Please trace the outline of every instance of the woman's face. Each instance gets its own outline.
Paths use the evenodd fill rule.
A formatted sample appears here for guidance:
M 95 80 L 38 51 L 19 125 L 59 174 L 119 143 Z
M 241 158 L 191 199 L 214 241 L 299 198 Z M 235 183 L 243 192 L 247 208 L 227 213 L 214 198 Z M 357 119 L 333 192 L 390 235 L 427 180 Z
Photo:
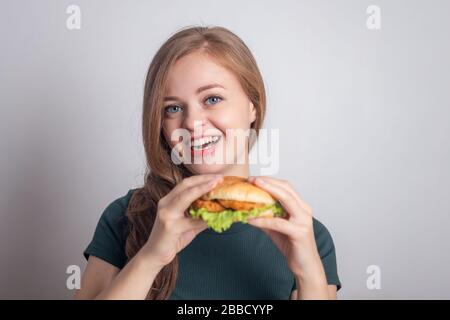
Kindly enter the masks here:
M 243 90 L 238 80 L 234 74 L 214 61 L 211 57 L 198 50 L 179 59 L 169 70 L 166 88 L 163 111 L 163 133 L 170 146 L 186 157 L 190 157 L 190 164 L 184 164 L 188 169 L 195 174 L 213 173 L 232 174 L 247 174 L 241 170 L 248 170 L 248 162 L 242 164 L 242 156 L 247 157 L 248 148 L 247 144 L 237 143 L 235 147 L 230 146 L 234 140 L 227 129 L 234 129 L 233 133 L 245 132 L 256 118 L 256 111 L 253 105 Z M 175 134 L 181 131 L 190 135 L 188 140 L 183 137 L 184 143 L 180 143 L 180 139 Z

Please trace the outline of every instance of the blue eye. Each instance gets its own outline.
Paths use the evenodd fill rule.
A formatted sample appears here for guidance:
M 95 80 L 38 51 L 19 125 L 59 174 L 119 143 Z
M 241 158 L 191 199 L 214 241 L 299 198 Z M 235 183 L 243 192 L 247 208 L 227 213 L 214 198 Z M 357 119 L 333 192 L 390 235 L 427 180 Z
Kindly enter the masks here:
M 221 97 L 217 96 L 213 96 L 209 97 L 205 100 L 207 103 L 208 104 L 214 105 L 221 101 L 222 99 Z
M 182 108 L 180 106 L 174 105 L 173 106 L 169 106 L 165 107 L 165 112 L 171 114 L 178 113 L 176 112 L 181 111 Z

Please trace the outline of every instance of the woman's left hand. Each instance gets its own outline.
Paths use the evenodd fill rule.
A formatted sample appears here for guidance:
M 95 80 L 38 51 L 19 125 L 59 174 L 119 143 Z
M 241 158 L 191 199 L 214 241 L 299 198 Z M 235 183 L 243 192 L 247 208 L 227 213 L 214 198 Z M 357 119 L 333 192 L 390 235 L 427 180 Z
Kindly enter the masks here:
M 278 200 L 287 214 L 284 218 L 279 217 L 269 218 L 253 218 L 248 220 L 249 224 L 259 227 L 271 238 L 273 242 L 286 258 L 288 266 L 296 276 L 304 277 L 320 275 L 323 271 L 323 267 L 317 249 L 314 235 L 312 209 L 307 203 L 305 203 L 291 185 L 286 181 L 264 176 L 249 177 L 248 181 L 265 190 Z

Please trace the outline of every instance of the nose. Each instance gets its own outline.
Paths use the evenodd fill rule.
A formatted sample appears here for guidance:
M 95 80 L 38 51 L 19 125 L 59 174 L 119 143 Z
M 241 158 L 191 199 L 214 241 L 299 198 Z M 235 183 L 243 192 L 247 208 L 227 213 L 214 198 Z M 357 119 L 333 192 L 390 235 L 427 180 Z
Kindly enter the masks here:
M 203 109 L 200 107 L 193 105 L 191 105 L 186 108 L 187 109 L 184 113 L 184 117 L 183 121 L 182 126 L 186 129 L 193 132 L 195 129 L 199 130 L 199 127 L 203 127 L 207 122 L 207 118 L 205 113 Z

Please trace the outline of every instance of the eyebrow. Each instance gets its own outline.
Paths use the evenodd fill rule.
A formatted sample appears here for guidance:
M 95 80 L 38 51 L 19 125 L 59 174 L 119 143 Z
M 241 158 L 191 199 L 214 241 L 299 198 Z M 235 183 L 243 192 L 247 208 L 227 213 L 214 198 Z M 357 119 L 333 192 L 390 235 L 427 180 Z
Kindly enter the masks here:
M 225 87 L 219 84 L 215 83 L 211 84 L 200 87 L 196 90 L 196 94 L 198 94 L 202 92 L 203 91 L 213 88 L 220 88 L 225 89 Z M 164 101 L 175 100 L 181 100 L 175 96 L 166 96 L 164 99 Z

